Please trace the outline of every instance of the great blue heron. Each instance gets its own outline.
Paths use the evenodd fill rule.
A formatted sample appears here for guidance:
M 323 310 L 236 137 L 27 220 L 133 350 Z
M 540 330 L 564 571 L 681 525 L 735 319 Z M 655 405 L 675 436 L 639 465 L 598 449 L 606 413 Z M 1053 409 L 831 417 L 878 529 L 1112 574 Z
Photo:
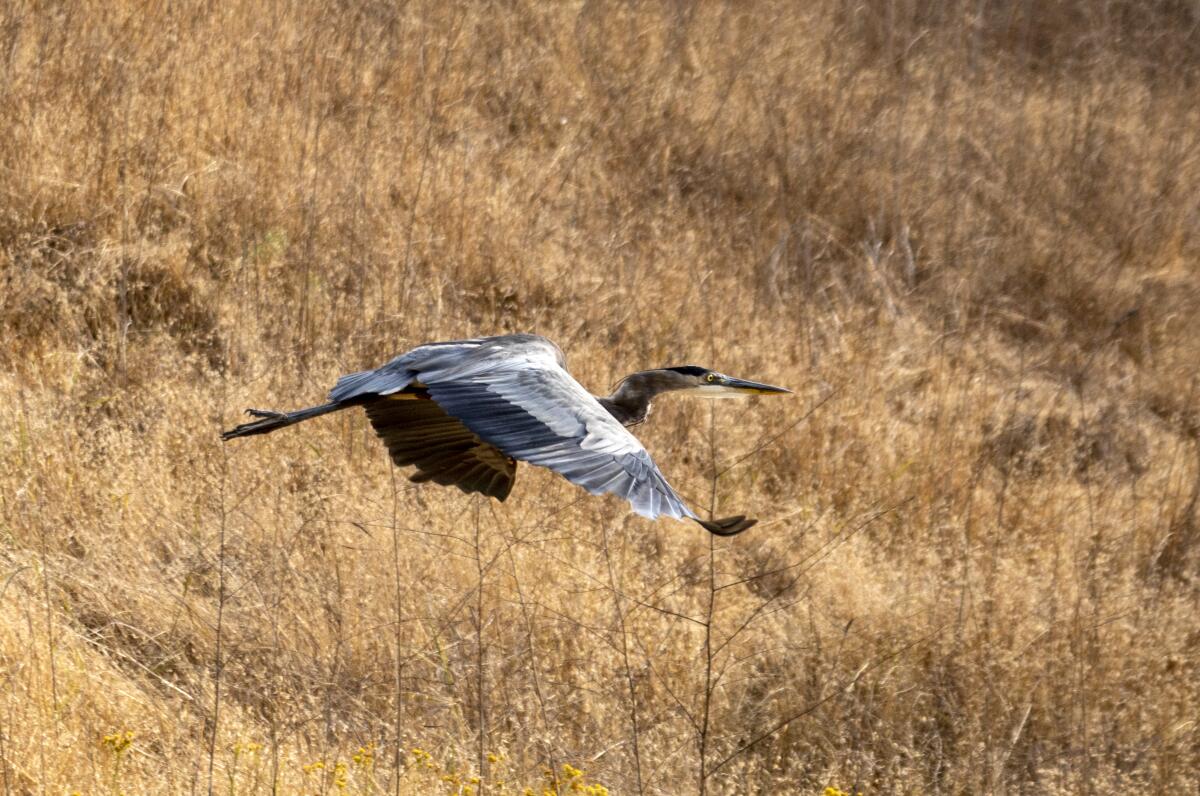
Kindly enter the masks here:
M 689 390 L 705 396 L 790 393 L 784 388 L 738 379 L 696 366 L 671 367 L 630 374 L 606 397 L 593 397 L 567 372 L 562 351 L 549 339 L 529 333 L 421 345 L 376 369 L 342 376 L 331 390 L 328 403 L 288 413 L 250 409 L 246 412 L 259 419 L 223 433 L 223 440 L 264 433 L 345 408 L 361 405 L 396 465 L 417 467 L 412 482 L 431 481 L 505 500 L 513 486 L 517 459 L 548 468 L 595 494 L 614 493 L 628 500 L 635 512 L 652 520 L 661 516 L 692 519 L 714 534 L 727 536 L 739 533 L 757 522 L 742 515 L 706 521 L 697 516 L 672 489 L 639 441 L 625 428 L 645 421 L 653 398 L 666 391 Z

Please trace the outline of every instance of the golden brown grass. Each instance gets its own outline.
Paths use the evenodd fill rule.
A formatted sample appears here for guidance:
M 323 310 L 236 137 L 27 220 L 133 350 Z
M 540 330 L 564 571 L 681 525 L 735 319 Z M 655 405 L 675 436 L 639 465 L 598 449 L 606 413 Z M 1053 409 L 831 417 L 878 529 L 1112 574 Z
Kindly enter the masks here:
M 5 792 L 515 793 L 602 783 L 613 793 L 1194 791 L 1200 766 L 1200 391 L 1200 190 L 1197 7 L 1180 2 L 620 4 L 230 3 L 208 10 L 129 3 L 18 3 L 0 10 L 0 395 L 0 780 Z M 318 402 L 334 379 L 423 341 L 517 329 L 556 338 L 579 379 L 600 392 L 628 370 L 689 361 L 796 388 L 795 399 L 721 404 L 665 399 L 640 434 L 674 483 L 699 506 L 760 516 L 752 532 L 715 543 L 692 526 L 647 522 L 530 467 L 505 505 L 406 482 L 353 411 L 260 439 L 220 443 L 245 406 L 289 408 Z

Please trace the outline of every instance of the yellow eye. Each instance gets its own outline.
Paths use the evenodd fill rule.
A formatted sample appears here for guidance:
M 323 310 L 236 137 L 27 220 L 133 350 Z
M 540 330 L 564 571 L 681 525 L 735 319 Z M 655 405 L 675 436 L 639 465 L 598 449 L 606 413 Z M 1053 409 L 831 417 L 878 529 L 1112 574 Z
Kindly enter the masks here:
M 708 373 L 705 380 L 709 383 L 712 383 L 716 381 L 716 375 L 712 373 Z

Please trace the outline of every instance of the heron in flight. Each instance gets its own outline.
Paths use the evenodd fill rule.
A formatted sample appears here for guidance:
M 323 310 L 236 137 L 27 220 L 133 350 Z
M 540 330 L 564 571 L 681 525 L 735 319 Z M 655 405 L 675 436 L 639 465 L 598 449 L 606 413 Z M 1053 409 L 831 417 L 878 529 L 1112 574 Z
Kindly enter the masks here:
M 562 351 L 547 338 L 528 333 L 421 345 L 378 368 L 341 377 L 330 392 L 327 403 L 287 413 L 252 409 L 246 413 L 258 419 L 222 433 L 223 440 L 266 433 L 345 408 L 362 406 L 397 466 L 416 466 L 411 481 L 453 485 L 467 493 L 476 492 L 504 501 L 512 490 L 518 460 L 551 469 L 593 494 L 613 493 L 628 500 L 635 512 L 652 520 L 662 516 L 695 521 L 714 534 L 731 537 L 757 522 L 740 515 L 711 521 L 700 518 L 671 487 L 640 442 L 626 429 L 647 419 L 652 399 L 664 392 L 686 390 L 704 397 L 790 393 L 785 388 L 739 379 L 693 365 L 636 372 L 623 379 L 609 397 L 592 396 L 567 372 Z

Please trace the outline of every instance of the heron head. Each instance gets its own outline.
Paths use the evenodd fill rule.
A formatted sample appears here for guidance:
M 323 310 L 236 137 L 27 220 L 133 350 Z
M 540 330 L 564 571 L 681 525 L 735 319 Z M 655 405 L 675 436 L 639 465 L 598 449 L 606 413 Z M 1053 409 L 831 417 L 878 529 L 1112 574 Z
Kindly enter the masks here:
M 764 394 L 789 394 L 793 391 L 786 388 L 732 377 L 703 367 L 689 365 L 663 369 L 678 375 L 681 381 L 686 380 L 687 384 L 681 385 L 686 389 L 693 389 L 699 397 L 714 398 L 722 398 Z

